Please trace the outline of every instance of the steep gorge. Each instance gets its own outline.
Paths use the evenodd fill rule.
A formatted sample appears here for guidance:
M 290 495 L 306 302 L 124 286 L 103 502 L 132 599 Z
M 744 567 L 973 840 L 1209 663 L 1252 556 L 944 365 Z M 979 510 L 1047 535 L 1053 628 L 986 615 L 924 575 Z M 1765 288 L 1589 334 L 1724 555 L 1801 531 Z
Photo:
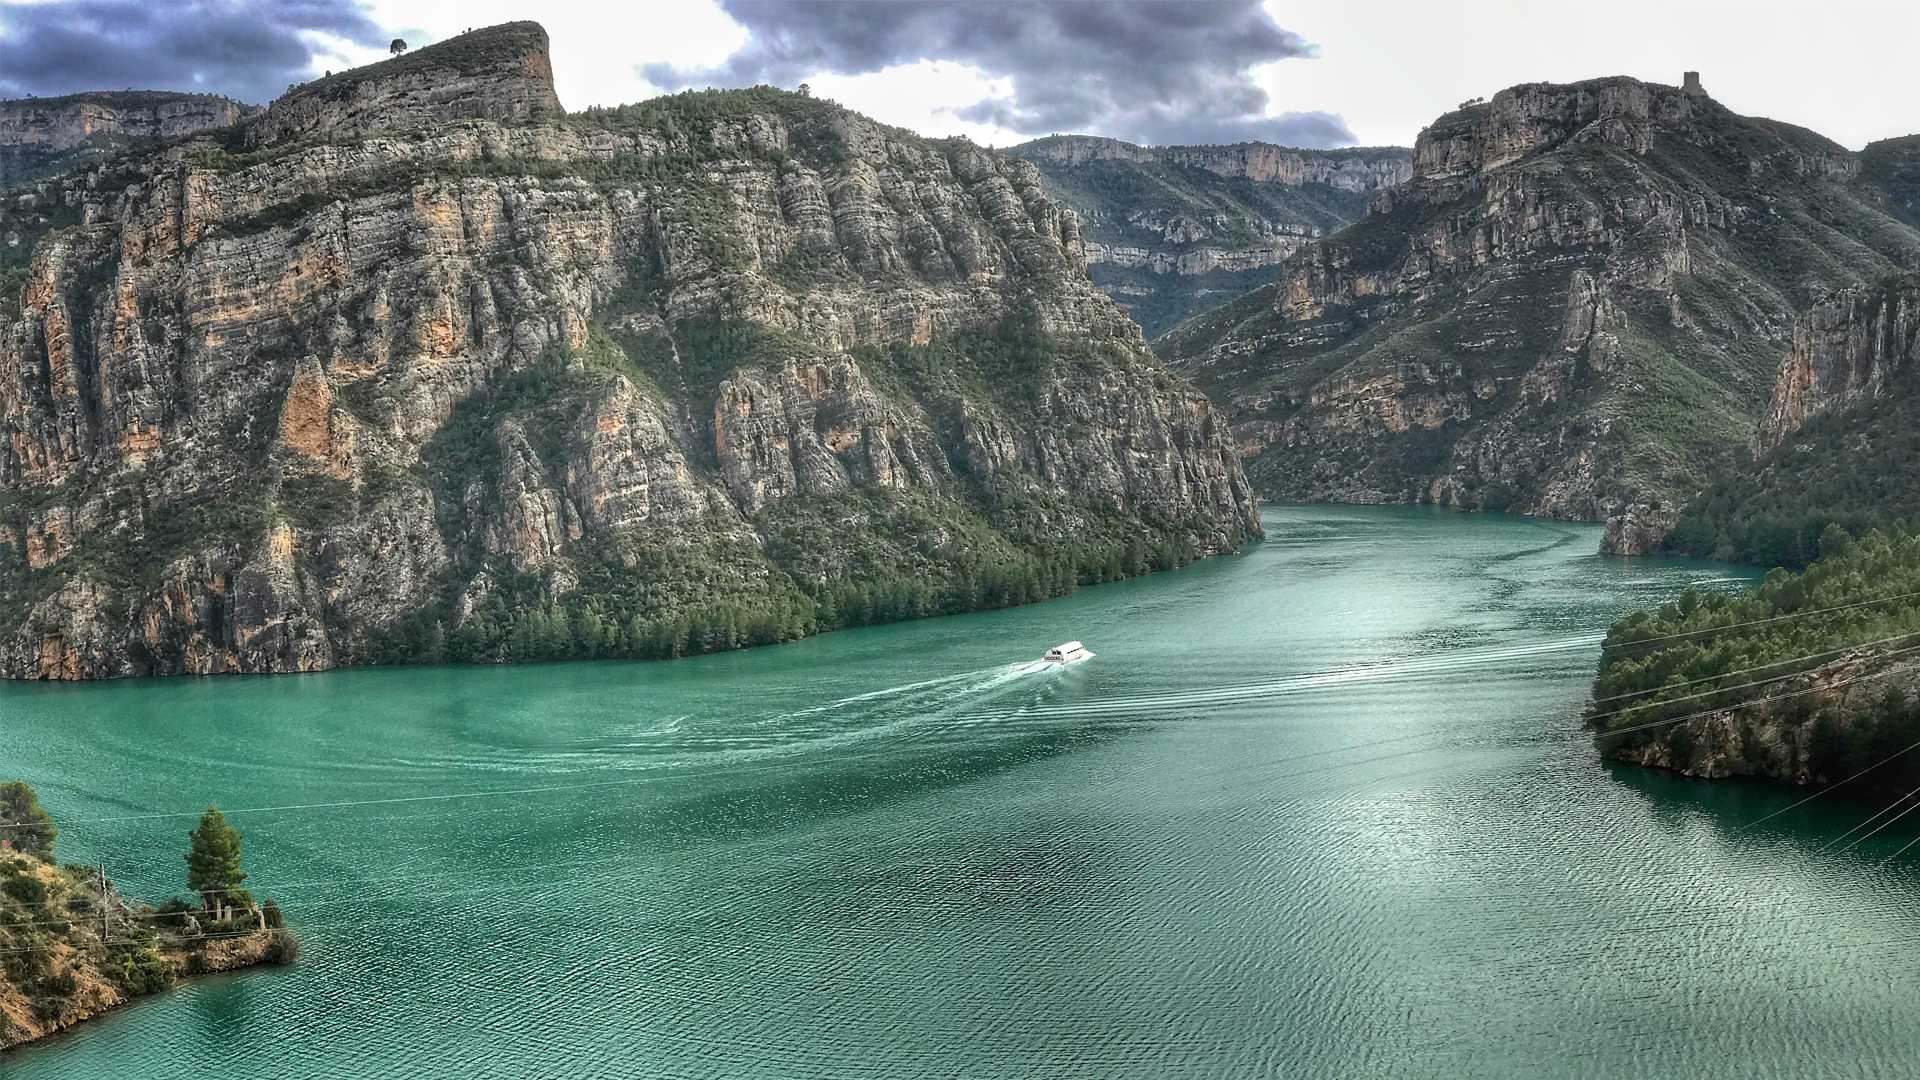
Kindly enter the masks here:
M 1077 217 L 1048 199 L 1032 166 L 960 141 L 927 141 L 811 98 L 769 90 L 697 93 L 569 116 L 554 97 L 544 31 L 525 22 L 481 30 L 385 63 L 301 87 L 242 124 L 24 187 L 0 213 L 34 245 L 26 278 L 0 312 L 0 675 L 68 679 L 175 673 L 303 671 L 393 659 L 505 659 L 555 655 L 667 655 L 776 640 L 848 623 L 1039 598 L 1088 582 L 1232 550 L 1259 529 L 1250 489 L 1208 399 L 1155 361 L 1134 325 L 1087 279 Z
M 1411 154 L 1404 148 L 1297 149 L 1265 143 L 1144 147 L 1109 138 L 1063 134 L 1021 144 L 1007 151 L 1036 165 L 1054 197 L 1080 213 L 1092 279 L 1126 308 L 1151 336 L 1195 313 L 1271 281 L 1281 263 L 1310 240 L 1340 229 L 1363 215 L 1371 194 L 1404 181 L 1411 175 Z
M 1301 501 L 1426 502 L 1609 522 L 1608 549 L 1633 552 L 1658 545 L 1706 474 L 1746 452 L 1797 317 L 1825 293 L 1920 264 L 1920 237 L 1875 175 L 1863 175 L 1860 156 L 1801 128 L 1732 114 L 1701 90 L 1613 78 L 1568 85 L 1525 84 L 1440 118 L 1420 134 L 1411 182 L 1376 195 L 1366 219 L 1297 253 L 1278 282 L 1179 326 L 1155 344 L 1165 359 L 1206 386 L 1227 409 L 1254 483 L 1268 497 Z

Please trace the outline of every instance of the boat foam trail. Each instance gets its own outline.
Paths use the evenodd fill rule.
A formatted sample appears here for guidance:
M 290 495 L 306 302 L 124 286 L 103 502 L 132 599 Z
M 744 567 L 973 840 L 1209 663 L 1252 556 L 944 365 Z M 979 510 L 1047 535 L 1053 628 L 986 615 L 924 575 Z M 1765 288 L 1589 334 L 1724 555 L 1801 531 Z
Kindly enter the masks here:
M 1050 707 L 1065 711 L 1111 708 L 1152 707 L 1194 702 L 1212 698 L 1229 698 L 1377 681 L 1381 679 L 1414 675 L 1436 675 L 1584 648 L 1604 640 L 1599 634 L 1572 639 L 1515 647 L 1499 651 L 1418 658 L 1290 675 L 1264 682 L 1192 691 L 1178 694 L 1116 698 L 1098 702 Z
M 1182 693 L 1116 698 L 1098 701 L 1031 706 L 975 719 L 1035 719 L 1072 715 L 1108 715 L 1186 707 L 1205 707 L 1368 684 L 1395 679 L 1442 676 L 1468 670 L 1586 648 L 1603 641 L 1604 635 L 1592 634 L 1495 650 L 1422 657 L 1313 672 L 1304 672 L 1264 682 L 1198 690 Z

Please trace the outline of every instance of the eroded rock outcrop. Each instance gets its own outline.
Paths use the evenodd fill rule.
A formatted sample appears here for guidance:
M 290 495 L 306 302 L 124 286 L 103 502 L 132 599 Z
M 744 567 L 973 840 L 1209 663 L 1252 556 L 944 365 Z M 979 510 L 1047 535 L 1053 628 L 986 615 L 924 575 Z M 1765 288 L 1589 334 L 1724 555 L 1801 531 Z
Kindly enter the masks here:
M 1822 757 L 1814 742 L 1824 722 L 1826 736 L 1838 742 L 1871 745 L 1879 706 L 1890 693 L 1911 696 L 1920 691 L 1920 664 L 1879 650 L 1861 650 L 1768 686 L 1767 701 L 1745 707 L 1716 711 L 1630 737 L 1620 737 L 1613 746 L 1602 736 L 1607 756 L 1640 765 L 1670 769 L 1691 776 L 1712 779 L 1739 776 L 1764 778 L 1802 785 L 1835 783 L 1846 776 L 1822 774 L 1816 763 Z
M 140 140 L 166 139 L 230 127 L 260 110 L 221 96 L 163 91 L 134 91 L 128 90 L 0 101 L 0 188 L 69 169 Z
M 1819 301 L 1794 325 L 1790 350 L 1779 371 L 1755 445 L 1756 454 L 1766 454 L 1817 415 L 1844 410 L 1887 392 L 1897 376 L 1911 368 L 1920 334 L 1920 276 L 1908 275 L 1872 285 L 1860 285 L 1842 289 Z
M 555 92 L 546 31 L 535 22 L 516 22 L 470 32 L 396 59 L 301 84 L 273 103 L 245 132 L 248 143 L 257 146 L 304 138 L 350 138 L 381 130 L 425 131 L 456 120 L 481 119 L 515 123 L 560 115 L 564 111 Z
M 0 101 L 0 147 L 35 147 L 53 151 L 72 150 L 104 137 L 144 138 L 170 138 L 231 126 L 258 110 L 221 96 L 157 91 L 120 91 Z

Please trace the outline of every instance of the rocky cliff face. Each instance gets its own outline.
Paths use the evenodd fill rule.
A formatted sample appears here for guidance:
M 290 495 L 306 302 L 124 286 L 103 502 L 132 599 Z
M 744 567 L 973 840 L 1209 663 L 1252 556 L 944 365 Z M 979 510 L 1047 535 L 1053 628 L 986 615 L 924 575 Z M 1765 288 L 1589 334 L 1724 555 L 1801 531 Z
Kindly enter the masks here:
M 158 91 L 124 91 L 75 94 L 61 97 L 0 101 L 0 188 L 75 167 L 88 157 L 126 146 L 131 140 L 166 139 L 228 127 L 258 111 L 253 107 L 219 96 Z
M 261 146 L 305 138 L 349 139 L 379 130 L 425 131 L 458 120 L 483 119 L 512 124 L 561 115 L 564 111 L 554 89 L 547 34 L 536 22 L 516 22 L 469 33 L 377 65 L 349 71 L 301 85 L 273 103 L 258 120 L 248 125 L 244 134 L 249 145 Z
M 569 117 L 556 112 L 539 28 L 519 24 L 476 33 L 294 93 L 233 136 L 190 142 L 33 187 L 6 210 L 34 252 L 16 301 L 0 310 L 0 675 L 73 679 L 140 674 L 293 671 L 420 656 L 660 655 L 776 640 L 839 624 L 1053 595 L 1065 586 L 1232 549 L 1259 529 L 1250 492 L 1208 400 L 1153 359 L 1136 329 L 1087 279 L 1077 217 L 1048 198 L 1033 166 L 959 141 L 929 142 L 808 98 L 765 90 L 692 94 Z
M 1274 284 L 1174 329 L 1157 344 L 1162 355 L 1225 401 L 1252 477 L 1268 496 L 1305 500 L 1431 502 L 1609 522 L 1610 550 L 1642 550 L 1658 542 L 1709 467 L 1740 452 L 1750 439 L 1797 314 L 1823 292 L 1920 262 L 1920 234 L 1890 214 L 1846 149 L 1796 127 L 1734 115 L 1701 93 L 1619 78 L 1568 85 L 1528 84 L 1439 119 L 1420 134 L 1410 182 L 1375 195 L 1366 220 L 1301 249 Z
M 154 91 L 128 91 L 79 94 L 53 98 L 0 101 L 0 146 L 13 147 L 33 146 L 53 151 L 72 150 L 102 137 L 169 138 L 230 126 L 257 111 L 239 102 L 218 96 Z
M 1800 565 L 1819 557 L 1829 526 L 1853 533 L 1910 520 L 1920 511 L 1920 484 L 1911 483 L 1911 464 L 1920 448 L 1920 383 L 1916 383 L 1916 354 L 1920 346 L 1920 275 L 1904 274 L 1835 290 L 1814 303 L 1793 325 L 1790 340 L 1748 454 L 1742 454 L 1704 484 L 1660 540 L 1673 550 L 1772 565 Z
M 1307 241 L 1358 219 L 1372 193 L 1405 180 L 1410 174 L 1410 154 L 1404 149 L 1301 150 L 1260 143 L 1213 146 L 1146 147 L 1092 136 L 1054 136 L 1013 147 L 1010 152 L 1037 165 L 1055 197 L 1077 209 L 1084 223 L 1088 261 L 1096 283 L 1112 294 L 1152 335 L 1200 309 L 1265 283 L 1276 267 Z
M 1849 286 L 1822 299 L 1794 324 L 1790 350 L 1779 371 L 1755 445 L 1757 455 L 1771 451 L 1817 415 L 1845 410 L 1888 392 L 1897 375 L 1911 369 L 1920 332 L 1920 275 L 1907 275 L 1872 285 Z
M 1009 152 L 1042 166 L 1054 165 L 1075 168 L 1103 162 L 1122 162 L 1141 165 L 1170 164 L 1204 170 L 1224 178 L 1297 187 L 1316 184 L 1364 195 L 1404 181 L 1410 176 L 1409 155 L 1405 148 L 1367 148 L 1324 150 L 1299 149 L 1257 142 L 1235 144 L 1144 147 L 1115 139 L 1094 136 L 1068 135 L 1047 137 L 1014 147 Z

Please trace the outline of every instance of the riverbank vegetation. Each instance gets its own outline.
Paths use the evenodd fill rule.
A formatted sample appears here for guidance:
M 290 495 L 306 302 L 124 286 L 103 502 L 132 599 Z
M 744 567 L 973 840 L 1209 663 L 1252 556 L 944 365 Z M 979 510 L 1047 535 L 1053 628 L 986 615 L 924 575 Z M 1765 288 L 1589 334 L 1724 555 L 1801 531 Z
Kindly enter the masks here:
M 1920 655 L 1920 535 L 1901 529 L 1871 530 L 1858 539 L 1831 523 L 1819 540 L 1820 557 L 1800 573 L 1777 568 L 1751 593 L 1717 596 L 1692 589 L 1656 610 L 1635 613 L 1615 622 L 1606 638 L 1588 719 L 1608 756 L 1629 756 L 1655 742 L 1666 741 L 1675 761 L 1686 760 L 1695 725 L 1681 721 L 1711 711 L 1765 705 L 1789 727 L 1810 726 L 1805 761 L 1807 775 L 1832 778 L 1851 774 L 1920 739 L 1920 705 L 1902 688 L 1909 680 L 1887 677 Z M 1880 770 L 1875 783 L 1920 784 L 1920 762 Z M 1845 710 L 1829 689 L 1849 688 Z M 1817 676 L 1810 681 L 1788 678 L 1804 672 Z
M 59 831 L 29 785 L 16 781 L 0 785 L 0 1050 L 44 1037 L 133 999 L 168 989 L 187 977 L 263 964 L 285 964 L 297 957 L 297 945 L 273 901 L 258 902 L 238 885 L 247 875 L 240 869 L 241 837 L 212 807 L 189 839 L 189 885 L 202 895 L 197 903 L 175 898 L 154 906 L 124 897 L 99 866 L 58 863 L 53 847 Z

